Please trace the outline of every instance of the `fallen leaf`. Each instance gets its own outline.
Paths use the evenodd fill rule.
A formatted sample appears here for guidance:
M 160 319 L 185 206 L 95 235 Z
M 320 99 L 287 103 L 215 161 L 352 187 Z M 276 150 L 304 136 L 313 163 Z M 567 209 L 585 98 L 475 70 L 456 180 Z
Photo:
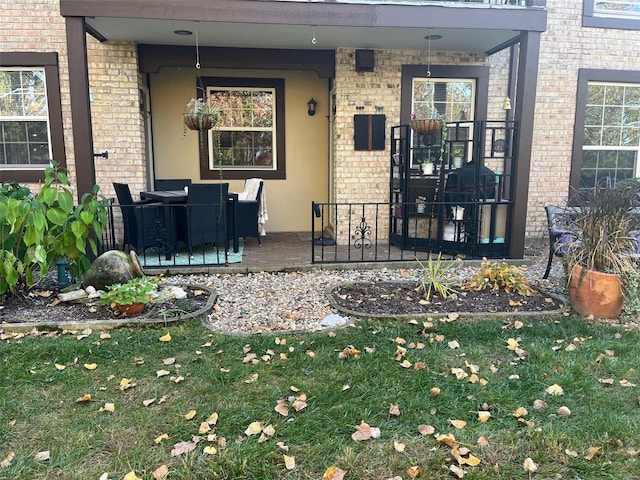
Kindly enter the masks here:
M 508 349 L 513 351 L 519 348 L 519 339 L 509 338 L 507 341 L 507 347 Z
M 520 418 L 528 415 L 528 413 L 527 409 L 523 407 L 519 407 L 514 413 L 513 415 L 517 418 Z
M 172 365 L 174 364 L 176 360 L 175 357 L 171 357 L 164 359 L 163 362 L 164 365 Z
M 571 412 L 569 408 L 565 406 L 562 406 L 558 408 L 557 412 L 558 414 L 566 417 L 570 417 L 571 416 Z
M 202 422 L 200 425 L 198 433 L 202 435 L 206 434 L 207 433 L 211 430 L 211 426 L 206 422 Z
M 488 421 L 491 416 L 491 413 L 488 411 L 478 411 L 478 421 L 480 422 L 484 422 Z
M 418 432 L 422 435 L 430 435 L 434 433 L 435 433 L 435 428 L 433 427 L 434 426 L 422 424 L 418 426 Z
M 283 455 L 284 460 L 285 464 L 285 468 L 288 470 L 294 470 L 296 466 L 295 461 L 295 457 L 293 456 Z
M 450 423 L 456 428 L 461 429 L 465 427 L 466 425 L 466 421 L 462 420 L 449 420 Z
M 155 402 L 156 399 L 154 398 L 150 399 L 148 399 L 143 401 L 143 405 L 146 407 L 150 406 L 151 405 Z
M 480 464 L 481 463 L 480 459 L 472 454 L 469 454 L 467 458 L 462 458 L 460 464 L 465 464 L 471 466 L 476 466 Z
M 323 475 L 322 480 L 343 480 L 344 476 L 347 472 L 337 467 L 331 466 L 327 468 L 327 469 Z
M 398 405 L 394 404 L 393 403 L 390 407 L 389 414 L 395 416 L 399 416 L 400 414 L 400 410 Z
M 85 369 L 90 370 L 95 370 L 97 368 L 97 364 L 95 363 L 88 364 L 86 363 L 85 362 L 84 367 Z
M 75 402 L 77 403 L 90 402 L 92 397 L 91 394 L 84 394 L 83 396 L 76 399 Z
M 143 479 L 137 476 L 134 471 L 131 471 L 124 476 L 123 480 L 143 480 Z
M 432 387 L 430 390 L 430 394 L 434 396 L 438 396 L 441 392 L 441 389 L 438 387 Z
M 285 400 L 281 399 L 279 399 L 274 409 L 276 412 L 283 416 L 288 416 L 289 412 L 288 407 Z
M 169 437 L 167 433 L 164 433 L 154 439 L 154 443 L 157 444 L 161 443 L 163 441 L 168 439 Z
M 551 394 L 549 395 L 556 396 L 563 395 L 563 391 L 562 387 L 557 384 L 555 384 L 550 386 L 546 389 L 546 393 Z
M 217 453 L 217 449 L 213 446 L 207 446 L 203 449 L 203 453 L 209 455 L 214 455 Z
M 55 368 L 60 371 L 64 370 L 66 367 L 65 365 L 59 364 L 55 364 Z
M 448 347 L 451 349 L 459 349 L 460 347 L 458 341 L 454 340 L 448 342 Z
M 152 473 L 154 480 L 166 480 L 166 479 L 168 475 L 168 469 L 167 465 L 164 464 L 159 467 Z
M 2 461 L 0 461 L 0 468 L 7 468 L 12 462 L 15 457 L 15 452 L 11 451 L 12 452 L 8 452 L 8 453 Z
M 46 450 L 47 451 L 41 451 L 35 454 L 34 459 L 37 461 L 48 461 L 50 458 L 50 451 Z
M 456 465 L 452 464 L 449 468 L 450 471 L 459 478 L 462 479 L 467 472 L 461 468 Z
M 405 445 L 406 444 L 395 441 L 394 442 L 394 448 L 397 452 L 402 453 L 405 451 Z
M 566 454 L 571 457 L 576 458 L 578 457 L 578 452 L 573 450 L 565 449 L 565 454 Z
M 106 411 L 106 412 L 113 413 L 115 410 L 115 404 L 113 403 L 105 403 L 103 407 L 100 407 L 99 411 L 101 412 Z
M 477 441 L 477 444 L 480 446 L 487 446 L 489 445 L 489 441 L 486 437 L 482 436 L 480 436 Z
M 186 420 L 190 420 L 194 418 L 196 416 L 197 412 L 198 411 L 191 409 L 188 413 L 184 415 L 184 417 Z
M 132 378 L 122 378 L 119 385 L 119 390 L 123 391 L 136 386 L 137 384 L 132 382 Z
M 175 444 L 171 452 L 171 456 L 179 456 L 183 454 L 188 453 L 192 451 L 196 448 L 196 442 L 180 442 Z
M 259 378 L 259 374 L 255 373 L 248 378 L 244 380 L 244 383 L 248 384 L 253 383 Z
M 419 475 L 421 474 L 422 470 L 422 468 L 418 466 L 411 466 L 406 471 L 410 478 L 414 479 Z
M 306 404 L 306 398 L 307 400 L 306 394 L 302 393 L 300 396 L 295 399 L 291 406 L 296 412 L 298 412 L 302 410 L 308 406 L 307 402 Z
M 172 338 L 171 337 L 170 333 L 167 333 L 166 335 L 159 337 L 159 341 L 164 342 L 170 342 Z
M 588 454 L 583 457 L 587 460 L 592 460 L 595 455 L 597 454 L 600 449 L 600 447 L 589 447 L 587 453 Z
M 160 377 L 169 375 L 172 372 L 165 370 L 159 370 L 156 372 L 156 376 L 159 378 Z
M 547 406 L 547 403 L 542 400 L 537 399 L 537 400 L 534 401 L 533 406 L 535 409 L 543 411 L 546 410 Z
M 264 422 L 259 422 L 255 421 L 257 422 L 252 422 L 247 428 L 244 433 L 248 436 L 254 435 L 258 434 L 262 432 L 264 426 Z
M 529 473 L 534 473 L 538 470 L 538 465 L 529 457 L 527 457 L 523 463 L 523 469 Z

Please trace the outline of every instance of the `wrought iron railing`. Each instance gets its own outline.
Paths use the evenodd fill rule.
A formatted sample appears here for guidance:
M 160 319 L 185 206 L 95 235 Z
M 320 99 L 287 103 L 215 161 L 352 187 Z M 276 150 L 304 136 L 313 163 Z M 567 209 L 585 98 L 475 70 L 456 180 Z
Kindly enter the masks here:
M 312 203 L 312 263 L 339 263 L 392 262 L 417 260 L 426 260 L 441 253 L 446 258 L 463 257 L 468 259 L 485 257 L 504 258 L 508 256 L 509 240 L 506 218 L 508 202 L 501 203 L 494 200 L 482 202 L 420 202 L 400 203 L 396 204 L 381 202 L 355 203 Z M 393 232 L 402 232 L 401 236 Z

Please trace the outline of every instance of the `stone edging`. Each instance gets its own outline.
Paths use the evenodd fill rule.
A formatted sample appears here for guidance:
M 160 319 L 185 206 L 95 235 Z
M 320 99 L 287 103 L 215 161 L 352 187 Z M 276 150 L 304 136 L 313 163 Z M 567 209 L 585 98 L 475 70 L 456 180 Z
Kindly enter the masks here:
M 206 304 L 197 311 L 182 315 L 175 316 L 168 319 L 158 318 L 133 317 L 129 318 L 123 317 L 122 319 L 86 320 L 76 322 L 66 321 L 58 321 L 30 323 L 26 322 L 16 323 L 0 323 L 0 330 L 7 332 L 28 332 L 34 330 L 53 330 L 57 329 L 72 330 L 79 330 L 88 328 L 95 329 L 110 329 L 128 326 L 146 326 L 170 324 L 205 315 L 211 311 L 217 299 L 217 293 L 214 289 L 198 284 L 185 284 L 166 284 L 166 285 L 201 289 L 209 292 L 209 298 Z
M 480 319 L 487 318 L 494 318 L 529 317 L 538 318 L 553 315 L 563 314 L 570 305 L 569 300 L 564 296 L 542 290 L 537 290 L 542 294 L 553 298 L 562 303 L 563 306 L 554 310 L 530 312 L 523 311 L 521 312 L 456 312 L 460 318 Z M 361 318 L 382 318 L 417 319 L 428 317 L 435 318 L 444 318 L 453 312 L 431 313 L 405 314 L 384 314 L 366 313 L 350 310 L 339 305 L 334 296 L 334 291 L 343 286 L 355 283 L 353 282 L 347 282 L 325 288 L 325 294 L 329 300 L 333 308 L 344 314 Z M 410 282 L 385 282 L 401 285 L 414 284 Z

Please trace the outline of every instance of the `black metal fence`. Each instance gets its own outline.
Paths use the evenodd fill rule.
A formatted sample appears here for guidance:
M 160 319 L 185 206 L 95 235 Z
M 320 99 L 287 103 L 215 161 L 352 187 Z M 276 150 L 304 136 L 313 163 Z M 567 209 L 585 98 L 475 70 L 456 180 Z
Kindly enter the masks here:
M 312 263 L 325 263 L 392 262 L 398 261 L 427 260 L 441 253 L 444 258 L 504 258 L 508 255 L 509 239 L 506 216 L 507 206 L 496 202 L 455 202 L 432 202 L 428 203 L 416 202 L 394 204 L 381 202 L 355 203 L 320 203 L 314 202 L 312 206 Z M 392 232 L 403 232 L 399 236 Z

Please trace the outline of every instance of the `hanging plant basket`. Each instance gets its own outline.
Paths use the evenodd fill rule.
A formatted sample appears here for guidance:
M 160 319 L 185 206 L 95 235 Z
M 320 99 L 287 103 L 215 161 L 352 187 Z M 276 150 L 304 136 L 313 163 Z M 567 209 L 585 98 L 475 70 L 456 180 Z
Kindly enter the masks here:
M 193 113 L 183 113 L 183 119 L 184 123 L 189 130 L 201 131 L 205 131 L 210 130 L 213 126 L 213 122 L 211 116 L 203 114 Z
M 414 119 L 410 121 L 410 128 L 419 134 L 424 135 L 430 135 L 440 133 L 442 129 L 442 120 L 438 119 Z

